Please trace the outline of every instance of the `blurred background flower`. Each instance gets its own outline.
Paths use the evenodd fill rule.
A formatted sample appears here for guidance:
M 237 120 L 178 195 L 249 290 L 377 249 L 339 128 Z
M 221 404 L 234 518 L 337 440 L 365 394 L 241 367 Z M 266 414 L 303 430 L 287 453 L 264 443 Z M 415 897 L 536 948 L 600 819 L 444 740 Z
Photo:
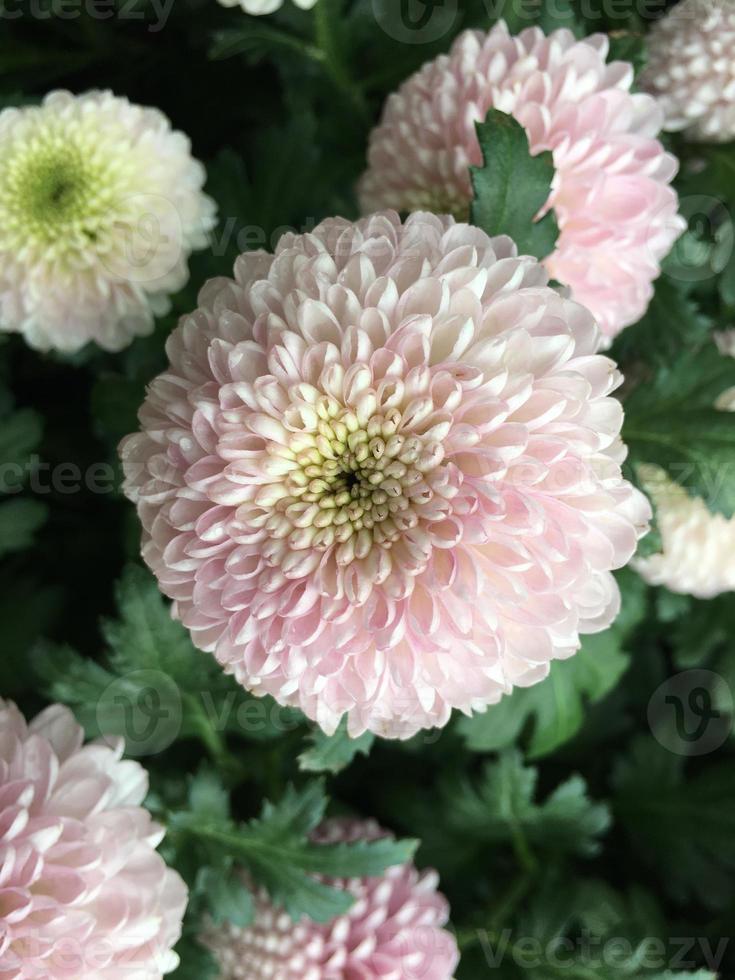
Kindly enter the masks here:
M 682 0 L 652 25 L 649 36 L 648 63 L 641 77 L 641 86 L 657 97 L 665 117 L 664 128 L 671 131 L 683 131 L 688 140 L 705 142 L 726 142 L 735 139 L 735 60 L 732 55 L 735 44 L 735 4 L 730 0 Z
M 356 901 L 344 915 L 322 924 L 305 917 L 296 922 L 272 903 L 264 889 L 255 896 L 255 920 L 248 926 L 206 924 L 200 939 L 211 950 L 219 966 L 221 980 L 376 980 L 381 977 L 399 980 L 451 980 L 459 959 L 456 940 L 445 928 L 450 910 L 446 899 L 437 891 L 438 875 L 429 869 L 419 873 L 411 863 L 389 867 L 381 876 L 323 881 L 346 890 Z M 312 836 L 317 843 L 330 844 L 377 839 L 386 835 L 373 821 L 333 819 L 322 824 Z
M 0 115 L 0 330 L 21 332 L 32 347 L 73 352 L 91 340 L 108 350 L 120 350 L 137 335 L 151 332 L 155 316 L 169 311 L 168 296 L 187 282 L 189 252 L 204 246 L 215 221 L 215 203 L 202 192 L 205 169 L 191 157 L 188 138 L 173 130 L 160 110 L 139 107 L 108 92 L 90 92 L 78 98 L 65 91 L 51 92 L 40 106 L 5 109 Z

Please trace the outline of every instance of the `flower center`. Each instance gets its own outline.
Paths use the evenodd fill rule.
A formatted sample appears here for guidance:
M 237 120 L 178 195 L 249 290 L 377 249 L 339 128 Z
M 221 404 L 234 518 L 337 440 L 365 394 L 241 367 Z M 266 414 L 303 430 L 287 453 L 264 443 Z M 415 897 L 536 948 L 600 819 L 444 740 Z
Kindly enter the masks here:
M 3 247 L 11 251 L 28 246 L 52 250 L 54 255 L 66 255 L 97 241 L 102 229 L 113 221 L 118 191 L 116 180 L 103 160 L 97 158 L 93 147 L 82 141 L 52 132 L 43 132 L 16 145 L 0 163 L 0 236 Z
M 284 479 L 283 492 L 266 527 L 275 538 L 287 538 L 291 548 L 297 550 L 308 548 L 324 551 L 336 545 L 336 562 L 342 566 L 366 557 L 375 545 L 388 549 L 408 530 L 419 525 L 421 507 L 429 503 L 435 494 L 426 476 L 444 459 L 440 443 L 401 431 L 404 420 L 398 408 L 374 415 L 362 423 L 354 411 L 338 407 L 330 398 L 317 407 L 319 420 L 313 432 L 297 434 L 292 449 L 293 467 Z
M 69 146 L 40 153 L 28 160 L 25 169 L 19 175 L 16 188 L 19 209 L 23 211 L 29 220 L 50 230 L 74 221 L 84 213 L 88 198 L 89 175 L 79 154 Z

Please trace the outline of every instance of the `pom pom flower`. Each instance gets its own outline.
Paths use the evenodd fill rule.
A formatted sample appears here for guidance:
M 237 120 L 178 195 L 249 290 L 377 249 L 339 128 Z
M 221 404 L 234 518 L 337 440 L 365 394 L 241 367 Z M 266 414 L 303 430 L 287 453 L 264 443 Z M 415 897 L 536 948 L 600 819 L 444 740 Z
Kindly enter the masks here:
M 356 223 L 330 218 L 308 235 L 284 235 L 273 254 L 246 253 L 237 260 L 234 280 L 212 280 L 200 294 L 201 309 L 183 320 L 168 342 L 169 369 L 153 381 L 139 415 L 142 430 L 121 443 L 126 493 L 136 504 L 144 529 L 143 555 L 199 647 L 211 651 L 244 686 L 300 708 L 330 733 L 347 712 L 351 735 L 369 729 L 389 737 L 408 737 L 423 727 L 445 724 L 453 707 L 469 712 L 497 701 L 516 684 L 530 685 L 548 674 L 550 660 L 575 653 L 581 633 L 607 628 L 618 610 L 619 595 L 610 570 L 628 562 L 650 515 L 646 500 L 620 476 L 622 406 L 609 395 L 621 380 L 613 362 L 597 354 L 598 330 L 588 311 L 547 287 L 546 271 L 531 257 L 516 257 L 514 243 L 445 217 L 416 213 L 404 223 L 391 211 Z
M 49 94 L 40 106 L 6 109 L 0 113 L 0 330 L 22 333 L 32 347 L 74 352 L 90 340 L 111 351 L 120 350 L 137 335 L 151 332 L 154 316 L 168 311 L 168 295 L 182 287 L 188 279 L 187 260 L 191 250 L 205 246 L 216 215 L 213 202 L 201 192 L 206 172 L 191 156 L 189 141 L 182 133 L 172 131 L 168 119 L 157 110 L 139 107 L 108 92 L 93 92 L 77 97 L 61 90 Z
M 70 712 L 60 704 L 50 707 L 28 724 L 13 703 L 0 701 L 0 976 L 8 980 L 156 980 L 175 968 L 179 958 L 171 951 L 179 936 L 187 895 L 185 885 L 154 850 L 164 834 L 140 805 L 147 791 L 147 775 L 137 762 L 121 761 L 122 745 L 83 744 L 83 734 Z
M 345 889 L 356 899 L 349 912 L 324 925 L 305 918 L 295 924 L 285 912 L 274 907 L 264 891 L 256 895 L 254 923 L 246 927 L 209 925 L 201 938 L 219 963 L 221 980 L 394 980 L 450 980 L 459 958 L 455 939 L 445 928 L 449 910 L 445 898 L 437 891 L 438 877 L 435 871 L 418 872 L 411 863 L 388 868 L 381 877 L 341 880 L 321 877 L 325 883 Z M 385 836 L 374 822 L 326 821 L 315 836 L 324 843 L 348 842 Z
M 409 211 L 421 208 L 448 212 L 466 220 L 472 193 L 468 166 L 483 163 L 474 123 L 484 120 L 490 107 L 513 115 L 526 130 L 532 153 L 551 150 L 556 171 L 548 206 L 554 207 L 560 230 L 557 248 L 544 262 L 551 276 L 571 288 L 573 297 L 591 310 L 607 340 L 643 315 L 652 295 L 652 282 L 660 272 L 659 262 L 686 225 L 677 214 L 677 196 L 669 186 L 678 165 L 655 138 L 662 124 L 662 113 L 650 95 L 630 94 L 633 68 L 625 62 L 606 63 L 609 39 L 599 34 L 578 42 L 567 29 L 545 36 L 539 28 L 529 28 L 514 38 L 500 21 L 489 34 L 466 32 L 457 39 L 450 52 L 428 63 L 388 99 L 381 122 L 370 138 L 369 167 L 358 188 L 364 212 L 386 207 Z
M 731 0 L 683 0 L 653 24 L 648 36 L 648 63 L 641 77 L 641 86 L 657 97 L 665 117 L 664 129 L 683 132 L 691 140 L 705 142 L 725 142 L 735 139 L 735 60 L 732 55 L 735 44 L 735 3 Z

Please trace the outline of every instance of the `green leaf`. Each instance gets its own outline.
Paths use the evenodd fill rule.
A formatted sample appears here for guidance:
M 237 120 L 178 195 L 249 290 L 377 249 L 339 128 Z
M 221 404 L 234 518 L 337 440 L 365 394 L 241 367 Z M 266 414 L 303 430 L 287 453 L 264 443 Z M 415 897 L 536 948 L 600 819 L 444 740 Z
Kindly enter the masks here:
M 294 34 L 262 22 L 255 18 L 248 18 L 248 22 L 242 26 L 216 31 L 208 55 L 213 60 L 224 60 L 238 56 L 245 56 L 252 65 L 270 55 L 281 53 L 313 60 L 319 62 L 323 60 L 322 52 L 318 48 Z
M 658 412 L 629 415 L 624 428 L 624 439 L 629 447 L 631 463 L 637 473 L 642 466 L 656 465 L 691 495 L 701 499 L 713 513 L 720 513 L 729 519 L 735 512 L 735 421 L 730 413 L 713 409 L 689 408 L 684 401 L 676 411 L 669 411 L 662 405 Z
M 37 650 L 33 662 L 49 696 L 71 706 L 90 737 L 121 735 L 125 738 L 129 755 L 147 755 L 163 751 L 178 739 L 197 738 L 206 746 L 213 759 L 235 776 L 243 773 L 243 763 L 228 751 L 225 738 L 229 733 L 258 740 L 279 737 L 299 723 L 302 717 L 273 707 L 273 703 L 252 697 L 207 654 L 195 649 L 185 628 L 174 619 L 152 576 L 139 566 L 128 566 L 116 588 L 119 618 L 102 622 L 102 632 L 108 646 L 100 665 L 67 648 L 46 644 Z
M 368 731 L 353 739 L 347 733 L 347 722 L 345 717 L 333 735 L 329 736 L 316 726 L 307 736 L 312 745 L 303 751 L 299 757 L 299 765 L 302 771 L 338 773 L 347 767 L 359 754 L 368 755 L 374 741 L 374 735 Z
M 197 885 L 199 893 L 206 896 L 207 911 L 216 924 L 230 923 L 240 927 L 247 925 L 254 920 L 254 906 L 252 893 L 243 879 L 235 875 L 226 875 L 216 868 L 203 868 L 200 873 Z
M 652 738 L 640 736 L 632 744 L 627 754 L 619 759 L 614 772 L 615 795 L 613 804 L 616 817 L 626 829 L 643 864 L 658 872 L 663 886 L 675 899 L 684 902 L 694 897 L 705 905 L 719 907 L 732 900 L 735 865 L 735 785 L 729 763 L 713 763 L 688 779 L 685 769 L 685 758 L 665 748 Z
M 735 370 L 735 359 L 721 354 L 713 342 L 691 351 L 680 351 L 671 365 L 661 368 L 643 384 L 635 389 L 626 400 L 626 420 L 632 429 L 644 421 L 643 416 L 656 415 L 671 416 L 677 408 L 682 415 L 683 410 L 705 412 L 709 411 L 732 423 L 732 416 L 714 410 L 713 405 L 720 394 L 732 387 Z
M 265 801 L 262 817 L 257 821 L 251 822 L 251 827 L 261 826 L 264 838 L 281 836 L 286 831 L 301 837 L 305 837 L 318 826 L 323 819 L 328 801 L 325 795 L 323 781 L 315 780 L 306 785 L 304 789 L 298 792 L 294 786 L 289 786 L 277 804 Z
M 192 680 L 190 670 L 195 670 L 194 684 L 208 679 L 208 664 L 206 656 L 194 652 L 189 635 L 181 625 L 173 619 L 151 575 L 140 567 L 131 565 L 125 571 L 116 588 L 119 619 L 103 621 L 102 630 L 109 647 L 109 660 L 114 667 L 125 670 L 147 668 L 163 670 L 175 677 Z
M 303 858 L 303 866 L 314 872 L 342 878 L 370 876 L 379 876 L 389 867 L 400 865 L 412 860 L 420 842 L 414 839 L 395 840 L 389 837 L 366 841 L 362 840 L 347 844 L 319 844 Z
M 720 677 L 724 683 L 717 683 L 713 677 L 714 707 L 728 714 L 732 714 L 732 700 L 735 695 L 735 649 L 732 645 L 732 637 L 735 633 L 735 607 L 730 592 L 710 600 L 695 600 L 688 597 L 677 597 L 682 604 L 678 614 L 668 632 L 673 648 L 673 657 L 676 667 L 683 671 L 698 668 L 710 670 Z M 662 597 L 674 594 L 663 592 Z
M 351 843 L 325 844 L 313 842 L 309 837 L 323 818 L 327 802 L 322 781 L 312 781 L 303 790 L 289 789 L 277 804 L 266 802 L 260 817 L 239 825 L 191 809 L 171 812 L 167 820 L 170 835 L 188 855 L 192 847 L 201 849 L 201 864 L 228 868 L 231 863 L 248 872 L 254 881 L 266 888 L 274 902 L 285 909 L 295 920 L 306 914 L 317 921 L 328 921 L 348 910 L 355 899 L 347 892 L 323 883 L 314 876 L 323 875 L 342 878 L 381 875 L 388 867 L 411 860 L 417 845 L 416 841 L 387 838 Z M 216 901 L 225 903 L 227 895 L 218 895 Z
M 721 298 L 724 304 L 731 309 L 735 308 L 735 249 L 734 247 L 719 279 L 719 290 Z
M 483 167 L 470 167 L 474 196 L 471 208 L 471 221 L 490 235 L 508 235 L 515 241 L 519 253 L 544 258 L 553 252 L 558 234 L 558 227 L 552 210 L 536 221 L 536 217 L 549 199 L 554 172 L 552 154 L 547 150 L 532 157 L 526 131 L 513 117 L 491 108 L 484 122 L 476 125 L 478 137 L 483 156 Z
M 530 688 L 519 688 L 482 714 L 460 720 L 457 728 L 467 741 L 468 748 L 477 751 L 493 751 L 514 743 L 530 719 L 535 722 L 527 751 L 528 758 L 535 759 L 548 755 L 576 735 L 582 726 L 585 715 L 585 699 L 595 704 L 615 687 L 629 664 L 629 656 L 621 651 L 619 641 L 613 632 L 584 637 L 580 651 L 568 660 L 552 664 L 549 678 Z
M 0 469 L 0 493 L 16 492 L 28 474 L 28 458 L 37 447 L 42 437 L 42 424 L 40 416 L 31 409 L 22 409 L 11 414 L 0 423 L 0 459 L 3 465 Z
M 32 544 L 36 532 L 43 524 L 47 518 L 48 510 L 45 504 L 34 500 L 24 499 L 17 499 L 0 503 L 0 557 L 9 553 L 23 550 Z
M 33 650 L 33 663 L 36 674 L 43 683 L 44 689 L 50 699 L 63 703 L 70 707 L 89 736 L 98 738 L 101 734 L 97 719 L 97 709 L 102 693 L 116 680 L 116 675 L 91 659 L 83 658 L 69 646 L 40 641 Z
M 706 970 L 699 970 L 695 972 L 687 971 L 668 971 L 658 972 L 652 975 L 647 973 L 648 980 L 717 980 L 717 974 Z
M 626 398 L 623 437 L 629 449 L 627 471 L 633 480 L 640 483 L 641 466 L 656 465 L 693 496 L 702 498 L 711 511 L 730 517 L 735 511 L 735 422 L 732 414 L 714 407 L 718 396 L 735 385 L 735 359 L 722 355 L 710 337 L 709 324 L 689 299 L 670 287 L 659 286 L 657 296 L 644 321 L 645 331 L 641 337 L 641 349 L 651 353 L 650 362 L 634 366 L 628 377 L 634 386 Z M 625 359 L 630 350 L 622 341 L 616 352 Z M 664 340 L 665 331 L 675 335 Z
M 198 771 L 191 780 L 188 793 L 188 802 L 191 813 L 210 819 L 214 818 L 227 823 L 230 819 L 230 804 L 229 795 L 217 774 L 210 769 L 205 768 Z
M 679 286 L 666 276 L 662 276 L 656 283 L 655 293 L 643 318 L 636 324 L 621 332 L 611 348 L 610 355 L 614 360 L 623 365 L 626 372 L 626 380 L 645 388 L 657 369 L 662 368 L 661 375 L 656 377 L 656 384 L 663 384 L 682 354 L 690 355 L 692 348 L 699 349 L 710 342 L 712 334 L 712 321 L 700 311 L 692 299 L 685 294 Z
M 229 263 L 243 251 L 255 249 L 273 250 L 280 236 L 292 227 L 302 231 L 307 222 L 311 227 L 319 217 L 318 202 L 326 192 L 329 205 L 333 203 L 335 172 L 324 166 L 324 155 L 318 138 L 317 120 L 313 112 L 304 107 L 285 125 L 275 125 L 260 132 L 247 160 L 231 149 L 224 149 L 208 169 L 208 190 L 218 203 L 221 216 L 220 224 L 213 237 L 216 252 L 221 256 L 219 274 L 224 270 L 229 275 Z
M 691 972 L 671 972 L 666 967 L 680 957 L 684 945 L 671 932 L 653 897 L 639 888 L 623 895 L 600 880 L 572 877 L 567 868 L 546 868 L 524 903 L 513 928 L 491 931 L 479 926 L 477 933 L 483 956 L 463 956 L 457 980 L 474 980 L 490 972 L 501 980 L 677 980 L 716 980 L 716 975 L 706 970 Z
M 547 850 L 591 856 L 600 850 L 600 838 L 609 828 L 610 817 L 607 805 L 592 802 L 587 795 L 586 783 L 579 775 L 572 776 L 539 804 L 534 801 L 538 776 L 537 768 L 524 768 L 520 752 L 509 750 L 500 755 L 498 761 L 486 764 L 476 785 L 463 777 L 459 780 L 451 779 L 444 785 L 445 798 L 452 801 L 447 811 L 449 824 L 454 832 L 494 844 L 514 841 L 520 832 L 530 844 Z

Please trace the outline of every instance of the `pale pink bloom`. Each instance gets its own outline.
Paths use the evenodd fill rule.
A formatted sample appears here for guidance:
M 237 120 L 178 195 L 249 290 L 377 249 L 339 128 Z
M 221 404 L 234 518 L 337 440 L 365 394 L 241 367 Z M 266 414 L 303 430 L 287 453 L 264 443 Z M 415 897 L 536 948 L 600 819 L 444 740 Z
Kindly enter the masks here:
M 142 430 L 121 443 L 126 493 L 136 504 L 144 528 L 143 555 L 197 645 L 215 656 L 247 688 L 300 708 L 330 733 L 346 711 L 352 735 L 369 729 L 388 737 L 407 737 L 423 727 L 446 724 L 453 706 L 468 713 L 496 702 L 516 684 L 529 685 L 547 676 L 551 659 L 573 655 L 582 633 L 605 629 L 616 616 L 620 597 L 610 570 L 627 563 L 649 518 L 647 502 L 620 475 L 622 405 L 609 395 L 621 381 L 613 362 L 596 354 L 600 334 L 589 312 L 547 287 L 547 273 L 532 257 L 517 258 L 514 243 L 445 217 L 416 213 L 403 224 L 393 211 L 357 222 L 329 219 L 307 235 L 284 235 L 273 254 L 246 252 L 236 263 L 234 280 L 213 280 L 201 291 L 200 309 L 183 320 L 166 345 L 171 367 L 153 381 L 139 415 Z
M 539 28 L 529 28 L 513 38 L 502 20 L 489 33 L 463 32 L 447 54 L 430 61 L 388 98 L 380 125 L 371 134 L 368 168 L 358 188 L 365 213 L 385 207 L 408 211 L 422 208 L 451 213 L 466 220 L 472 193 L 468 166 L 483 162 L 474 123 L 484 120 L 490 107 L 513 115 L 526 129 L 532 154 L 551 149 L 556 170 L 548 205 L 553 206 L 561 231 L 555 251 L 544 262 L 551 276 L 571 288 L 574 299 L 590 308 L 607 340 L 643 315 L 653 293 L 652 283 L 660 271 L 659 263 L 686 225 L 677 214 L 677 196 L 669 184 L 677 171 L 677 162 L 656 139 L 663 115 L 651 96 L 630 93 L 634 69 L 623 61 L 606 64 L 609 42 L 603 34 L 577 41 L 565 28 L 546 36 Z
M 446 899 L 437 890 L 438 876 L 434 870 L 419 872 L 412 863 L 390 867 L 382 875 L 368 878 L 336 879 L 319 876 L 321 881 L 347 891 L 356 899 L 349 911 L 324 925 L 304 917 L 295 924 L 283 910 L 275 907 L 262 889 L 255 897 L 255 920 L 247 927 L 207 925 L 201 938 L 219 963 L 221 980 L 450 980 L 459 958 L 455 938 L 444 927 L 450 911 Z M 315 836 L 322 843 L 352 842 L 386 836 L 374 822 L 335 820 L 325 822 Z
M 657 97 L 665 117 L 664 129 L 674 131 L 683 131 L 690 140 L 705 142 L 727 142 L 735 138 L 735 4 L 731 0 L 683 0 L 652 25 L 648 38 L 648 63 L 641 77 L 641 85 Z
M 186 886 L 175 872 L 169 870 L 155 850 L 164 833 L 140 805 L 147 791 L 147 774 L 136 761 L 121 761 L 122 745 L 83 744 L 83 734 L 70 712 L 60 704 L 48 708 L 28 724 L 14 704 L 0 700 L 0 979 L 5 980 L 156 980 L 174 969 L 179 961 L 172 949 L 178 939 L 187 898 Z

